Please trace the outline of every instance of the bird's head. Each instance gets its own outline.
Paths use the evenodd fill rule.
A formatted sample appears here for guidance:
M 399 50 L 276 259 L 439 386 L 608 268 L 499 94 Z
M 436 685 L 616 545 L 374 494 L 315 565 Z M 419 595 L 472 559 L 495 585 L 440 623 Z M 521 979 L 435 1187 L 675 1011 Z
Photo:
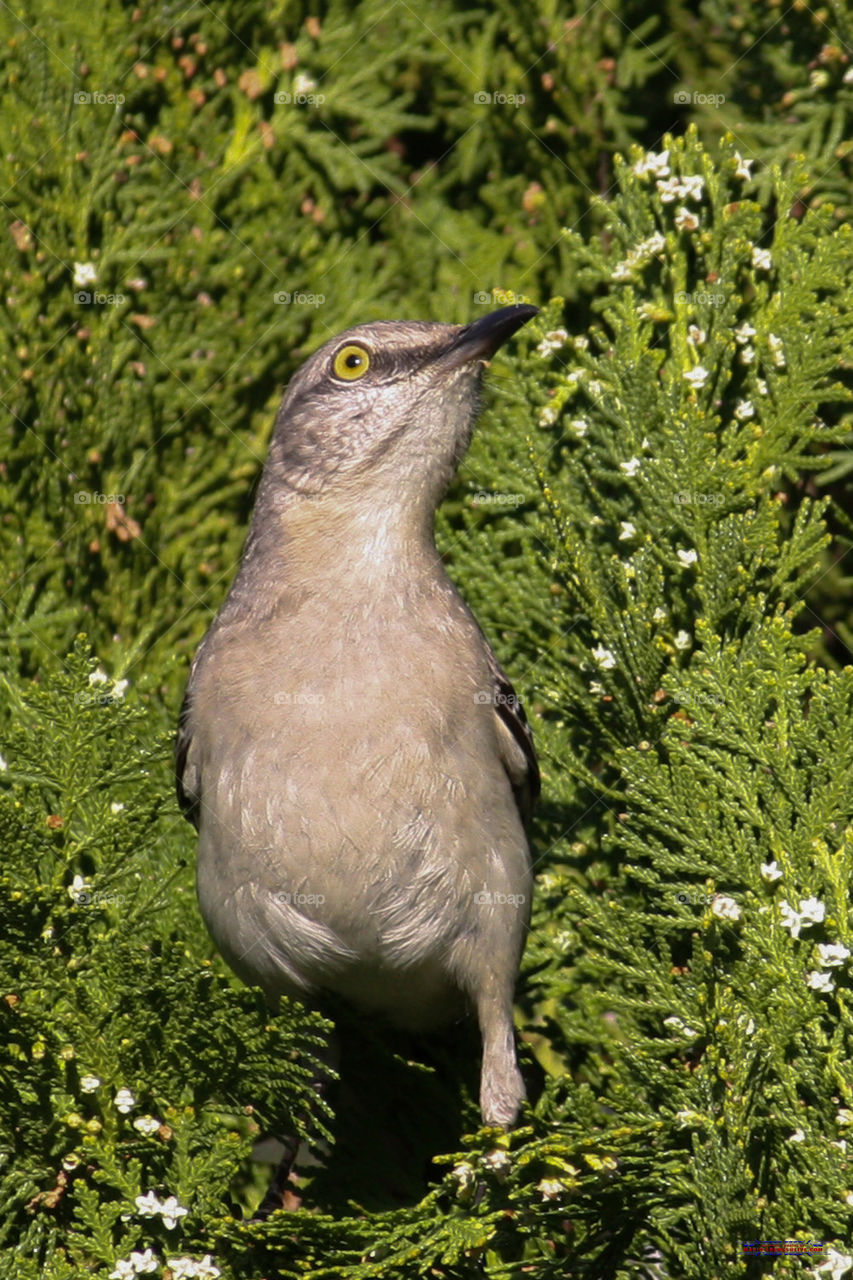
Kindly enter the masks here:
M 434 510 L 467 448 L 478 407 L 483 364 L 522 325 L 538 312 L 532 305 L 514 305 L 497 310 L 465 326 L 405 321 L 368 323 L 343 332 L 312 355 L 291 379 L 277 418 L 264 481 L 266 501 L 274 497 L 281 504 L 299 503 L 300 498 L 322 498 L 340 502 L 411 503 L 418 501 Z

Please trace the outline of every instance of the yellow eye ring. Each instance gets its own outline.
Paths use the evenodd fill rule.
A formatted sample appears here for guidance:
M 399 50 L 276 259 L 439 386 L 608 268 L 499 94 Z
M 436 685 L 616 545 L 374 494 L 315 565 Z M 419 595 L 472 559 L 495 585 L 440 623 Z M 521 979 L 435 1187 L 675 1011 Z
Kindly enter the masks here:
M 350 382 L 360 379 L 367 373 L 370 365 L 370 357 L 368 351 L 362 346 L 352 343 L 344 346 L 335 355 L 332 367 L 335 377 Z

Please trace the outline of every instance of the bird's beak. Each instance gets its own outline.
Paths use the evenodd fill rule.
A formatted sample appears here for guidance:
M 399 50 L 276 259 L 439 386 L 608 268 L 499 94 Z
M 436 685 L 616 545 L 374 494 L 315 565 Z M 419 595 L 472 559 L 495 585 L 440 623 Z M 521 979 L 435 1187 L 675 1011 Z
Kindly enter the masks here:
M 539 309 L 531 305 L 513 305 L 491 312 L 474 322 L 462 328 L 439 357 L 439 361 L 446 370 L 451 370 L 471 361 L 490 359 L 502 344 L 508 340 L 520 327 L 538 313 Z

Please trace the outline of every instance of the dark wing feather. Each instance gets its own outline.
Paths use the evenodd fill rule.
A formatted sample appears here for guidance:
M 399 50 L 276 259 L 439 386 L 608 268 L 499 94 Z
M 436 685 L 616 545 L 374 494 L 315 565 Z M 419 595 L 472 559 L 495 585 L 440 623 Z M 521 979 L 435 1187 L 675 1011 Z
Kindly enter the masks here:
M 493 703 L 502 731 L 503 743 L 502 758 L 509 777 L 520 813 L 525 824 L 529 821 L 533 807 L 541 791 L 541 780 L 532 732 L 522 705 L 511 683 L 503 671 L 487 641 L 486 648 L 493 685 Z
M 191 711 L 191 691 L 192 673 L 191 673 L 181 708 L 175 746 L 176 784 L 178 803 L 188 820 L 198 829 L 201 800 L 201 788 L 197 768 L 189 763 L 188 756 L 193 741 L 189 723 Z

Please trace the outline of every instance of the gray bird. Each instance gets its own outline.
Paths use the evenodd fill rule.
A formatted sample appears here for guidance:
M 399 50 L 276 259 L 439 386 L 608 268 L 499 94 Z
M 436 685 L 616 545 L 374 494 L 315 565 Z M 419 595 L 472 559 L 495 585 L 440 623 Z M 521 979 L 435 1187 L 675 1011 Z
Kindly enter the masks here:
M 192 664 L 177 737 L 178 798 L 199 832 L 197 887 L 202 914 L 219 951 L 244 982 L 261 987 L 273 1004 L 284 994 L 314 1004 L 327 992 L 409 1030 L 428 1031 L 474 1009 L 482 1035 L 481 1107 L 484 1124 L 511 1126 L 526 1093 L 517 1062 L 512 1014 L 513 990 L 529 912 L 532 878 L 524 821 L 540 788 L 536 757 L 524 712 L 473 615 L 445 571 L 434 542 L 434 513 L 467 448 L 478 409 L 484 362 L 538 309 L 521 305 L 502 308 L 467 326 L 410 322 L 377 322 L 350 329 L 320 348 L 295 374 L 281 404 L 239 572 Z

